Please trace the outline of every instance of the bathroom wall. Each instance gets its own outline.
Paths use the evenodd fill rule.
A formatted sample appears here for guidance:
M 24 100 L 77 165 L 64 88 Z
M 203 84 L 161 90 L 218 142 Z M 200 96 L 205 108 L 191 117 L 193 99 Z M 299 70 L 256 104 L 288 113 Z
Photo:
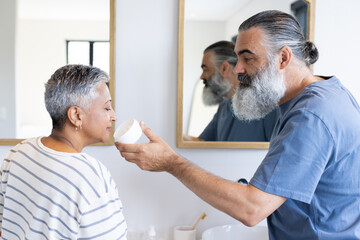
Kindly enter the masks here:
M 177 65 L 177 0 L 137 0 L 133 1 L 117 0 L 116 63 L 116 83 L 117 89 L 115 98 L 118 123 L 132 117 L 143 120 L 160 136 L 180 154 L 206 170 L 227 179 L 236 180 L 241 177 L 250 178 L 265 155 L 267 150 L 229 149 L 175 149 L 176 127 L 176 87 Z M 84 150 L 99 159 L 109 168 L 118 186 L 120 195 L 124 205 L 124 213 L 128 223 L 129 232 L 138 232 L 145 231 L 149 224 L 154 224 L 160 232 L 169 233 L 172 227 L 178 224 L 193 224 L 198 216 L 204 211 L 209 216 L 198 224 L 198 237 L 205 228 L 237 221 L 213 208 L 201 200 L 173 177 L 166 173 L 155 173 L 141 171 L 134 165 L 125 161 L 113 146 L 89 147 Z M 315 73 L 328 75 L 335 74 L 339 76 L 346 85 L 350 87 L 352 92 L 359 91 L 359 80 L 356 79 L 358 66 L 358 57 L 360 53 L 360 47 L 352 43 L 359 42 L 359 34 L 358 25 L 360 17 L 357 11 L 359 4 L 357 0 L 343 0 L 352 7 L 339 6 L 338 0 L 317 0 L 315 39 L 320 51 L 320 60 L 315 66 Z M 0 146 L 0 157 L 4 157 L 10 146 Z M 340 9 L 345 9 L 344 14 L 335 13 Z
M 16 66 L 16 80 L 17 78 L 16 96 L 18 123 L 17 128 L 17 138 L 25 138 L 39 134 L 48 134 L 51 130 L 51 120 L 46 110 L 43 100 L 43 95 L 45 88 L 44 84 L 55 70 L 66 64 L 66 40 L 108 40 L 109 33 L 108 26 L 108 21 L 102 20 L 90 20 L 42 18 L 19 18 L 17 23 Z
M 326 75 L 336 75 L 342 82 L 352 93 L 359 103 L 360 101 L 360 83 L 358 75 L 359 67 L 360 45 L 359 47 L 360 37 L 360 16 L 358 12 L 360 8 L 360 1 L 356 0 L 347 0 L 343 1 L 337 0 L 316 0 L 315 29 L 315 42 L 320 53 L 320 57 L 314 68 L 315 74 Z
M 15 77 L 15 36 L 16 14 L 16 1 L 10 0 L 2 0 L 0 3 L 0 30 L 1 34 L 0 43 L 0 82 L 2 87 L 0 87 L 0 128 L 1 136 L 8 138 L 15 136 L 15 98 L 14 94 L 15 90 L 15 84 L 13 80 Z

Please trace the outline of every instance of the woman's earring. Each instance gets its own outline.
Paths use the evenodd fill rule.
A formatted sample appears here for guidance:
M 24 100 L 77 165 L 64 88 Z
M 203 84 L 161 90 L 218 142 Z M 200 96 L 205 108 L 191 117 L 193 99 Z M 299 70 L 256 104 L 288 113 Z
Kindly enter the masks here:
M 80 122 L 79 126 L 76 126 L 75 129 L 76 131 L 81 130 L 82 130 L 82 124 Z

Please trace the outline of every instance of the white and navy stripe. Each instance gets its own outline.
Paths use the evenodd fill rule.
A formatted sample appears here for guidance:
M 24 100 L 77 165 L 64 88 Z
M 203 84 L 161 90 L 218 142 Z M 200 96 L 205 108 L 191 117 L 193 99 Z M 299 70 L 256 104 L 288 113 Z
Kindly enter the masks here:
M 0 207 L 0 223 L 2 235 L 2 239 L 120 239 L 126 239 L 127 226 L 123 214 L 122 204 L 118 196 L 117 188 L 109 172 L 103 164 L 86 154 L 82 153 L 64 153 L 51 150 L 42 145 L 41 138 L 32 138 L 24 141 L 13 148 L 2 163 L 1 176 Z

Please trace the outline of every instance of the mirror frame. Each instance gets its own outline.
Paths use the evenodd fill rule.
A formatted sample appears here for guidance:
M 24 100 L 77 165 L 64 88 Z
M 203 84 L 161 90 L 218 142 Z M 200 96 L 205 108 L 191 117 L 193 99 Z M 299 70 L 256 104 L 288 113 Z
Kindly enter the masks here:
M 110 2 L 110 7 L 109 30 L 110 52 L 109 56 L 110 60 L 109 67 L 110 67 L 109 74 L 110 78 L 109 83 L 109 89 L 112 99 L 111 106 L 112 104 L 113 109 L 115 109 L 115 46 L 116 14 L 116 0 L 109 0 Z M 0 139 L 0 145 L 15 145 L 19 143 L 25 139 Z M 113 145 L 114 142 L 112 137 L 106 142 L 104 143 L 93 144 L 98 146 L 105 145 Z M 114 130 L 115 125 L 111 131 L 111 136 L 112 136 L 113 136 Z
M 178 0 L 178 59 L 177 66 L 178 70 L 177 75 L 177 122 L 176 145 L 177 148 L 225 148 L 248 149 L 269 149 L 269 142 L 236 142 L 214 141 L 184 141 L 183 138 L 183 77 L 184 63 L 183 65 L 184 57 L 184 16 L 185 0 Z M 315 11 L 315 0 L 304 0 L 308 5 L 308 11 L 307 15 L 308 19 L 307 28 L 307 33 L 309 41 L 314 41 Z

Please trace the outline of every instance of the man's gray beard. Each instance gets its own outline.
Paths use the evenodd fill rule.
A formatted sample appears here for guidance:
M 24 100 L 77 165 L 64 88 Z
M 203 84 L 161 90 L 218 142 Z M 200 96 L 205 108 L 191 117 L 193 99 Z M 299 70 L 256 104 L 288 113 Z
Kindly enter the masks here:
M 237 88 L 236 92 L 232 99 L 232 106 L 235 116 L 241 120 L 251 120 L 260 119 L 264 117 L 274 109 L 278 104 L 280 100 L 284 95 L 286 89 L 283 77 L 277 70 L 274 64 L 270 62 L 268 66 L 264 69 L 259 71 L 254 77 L 249 77 L 252 79 L 248 79 L 245 82 L 249 83 L 250 86 L 245 87 L 241 85 Z
M 221 74 L 217 71 L 216 71 L 213 76 L 209 77 L 210 78 L 206 80 L 208 85 L 203 88 L 203 92 L 202 97 L 204 105 L 210 106 L 218 104 L 222 102 L 227 96 L 231 90 L 232 86 L 227 80 L 222 78 Z

